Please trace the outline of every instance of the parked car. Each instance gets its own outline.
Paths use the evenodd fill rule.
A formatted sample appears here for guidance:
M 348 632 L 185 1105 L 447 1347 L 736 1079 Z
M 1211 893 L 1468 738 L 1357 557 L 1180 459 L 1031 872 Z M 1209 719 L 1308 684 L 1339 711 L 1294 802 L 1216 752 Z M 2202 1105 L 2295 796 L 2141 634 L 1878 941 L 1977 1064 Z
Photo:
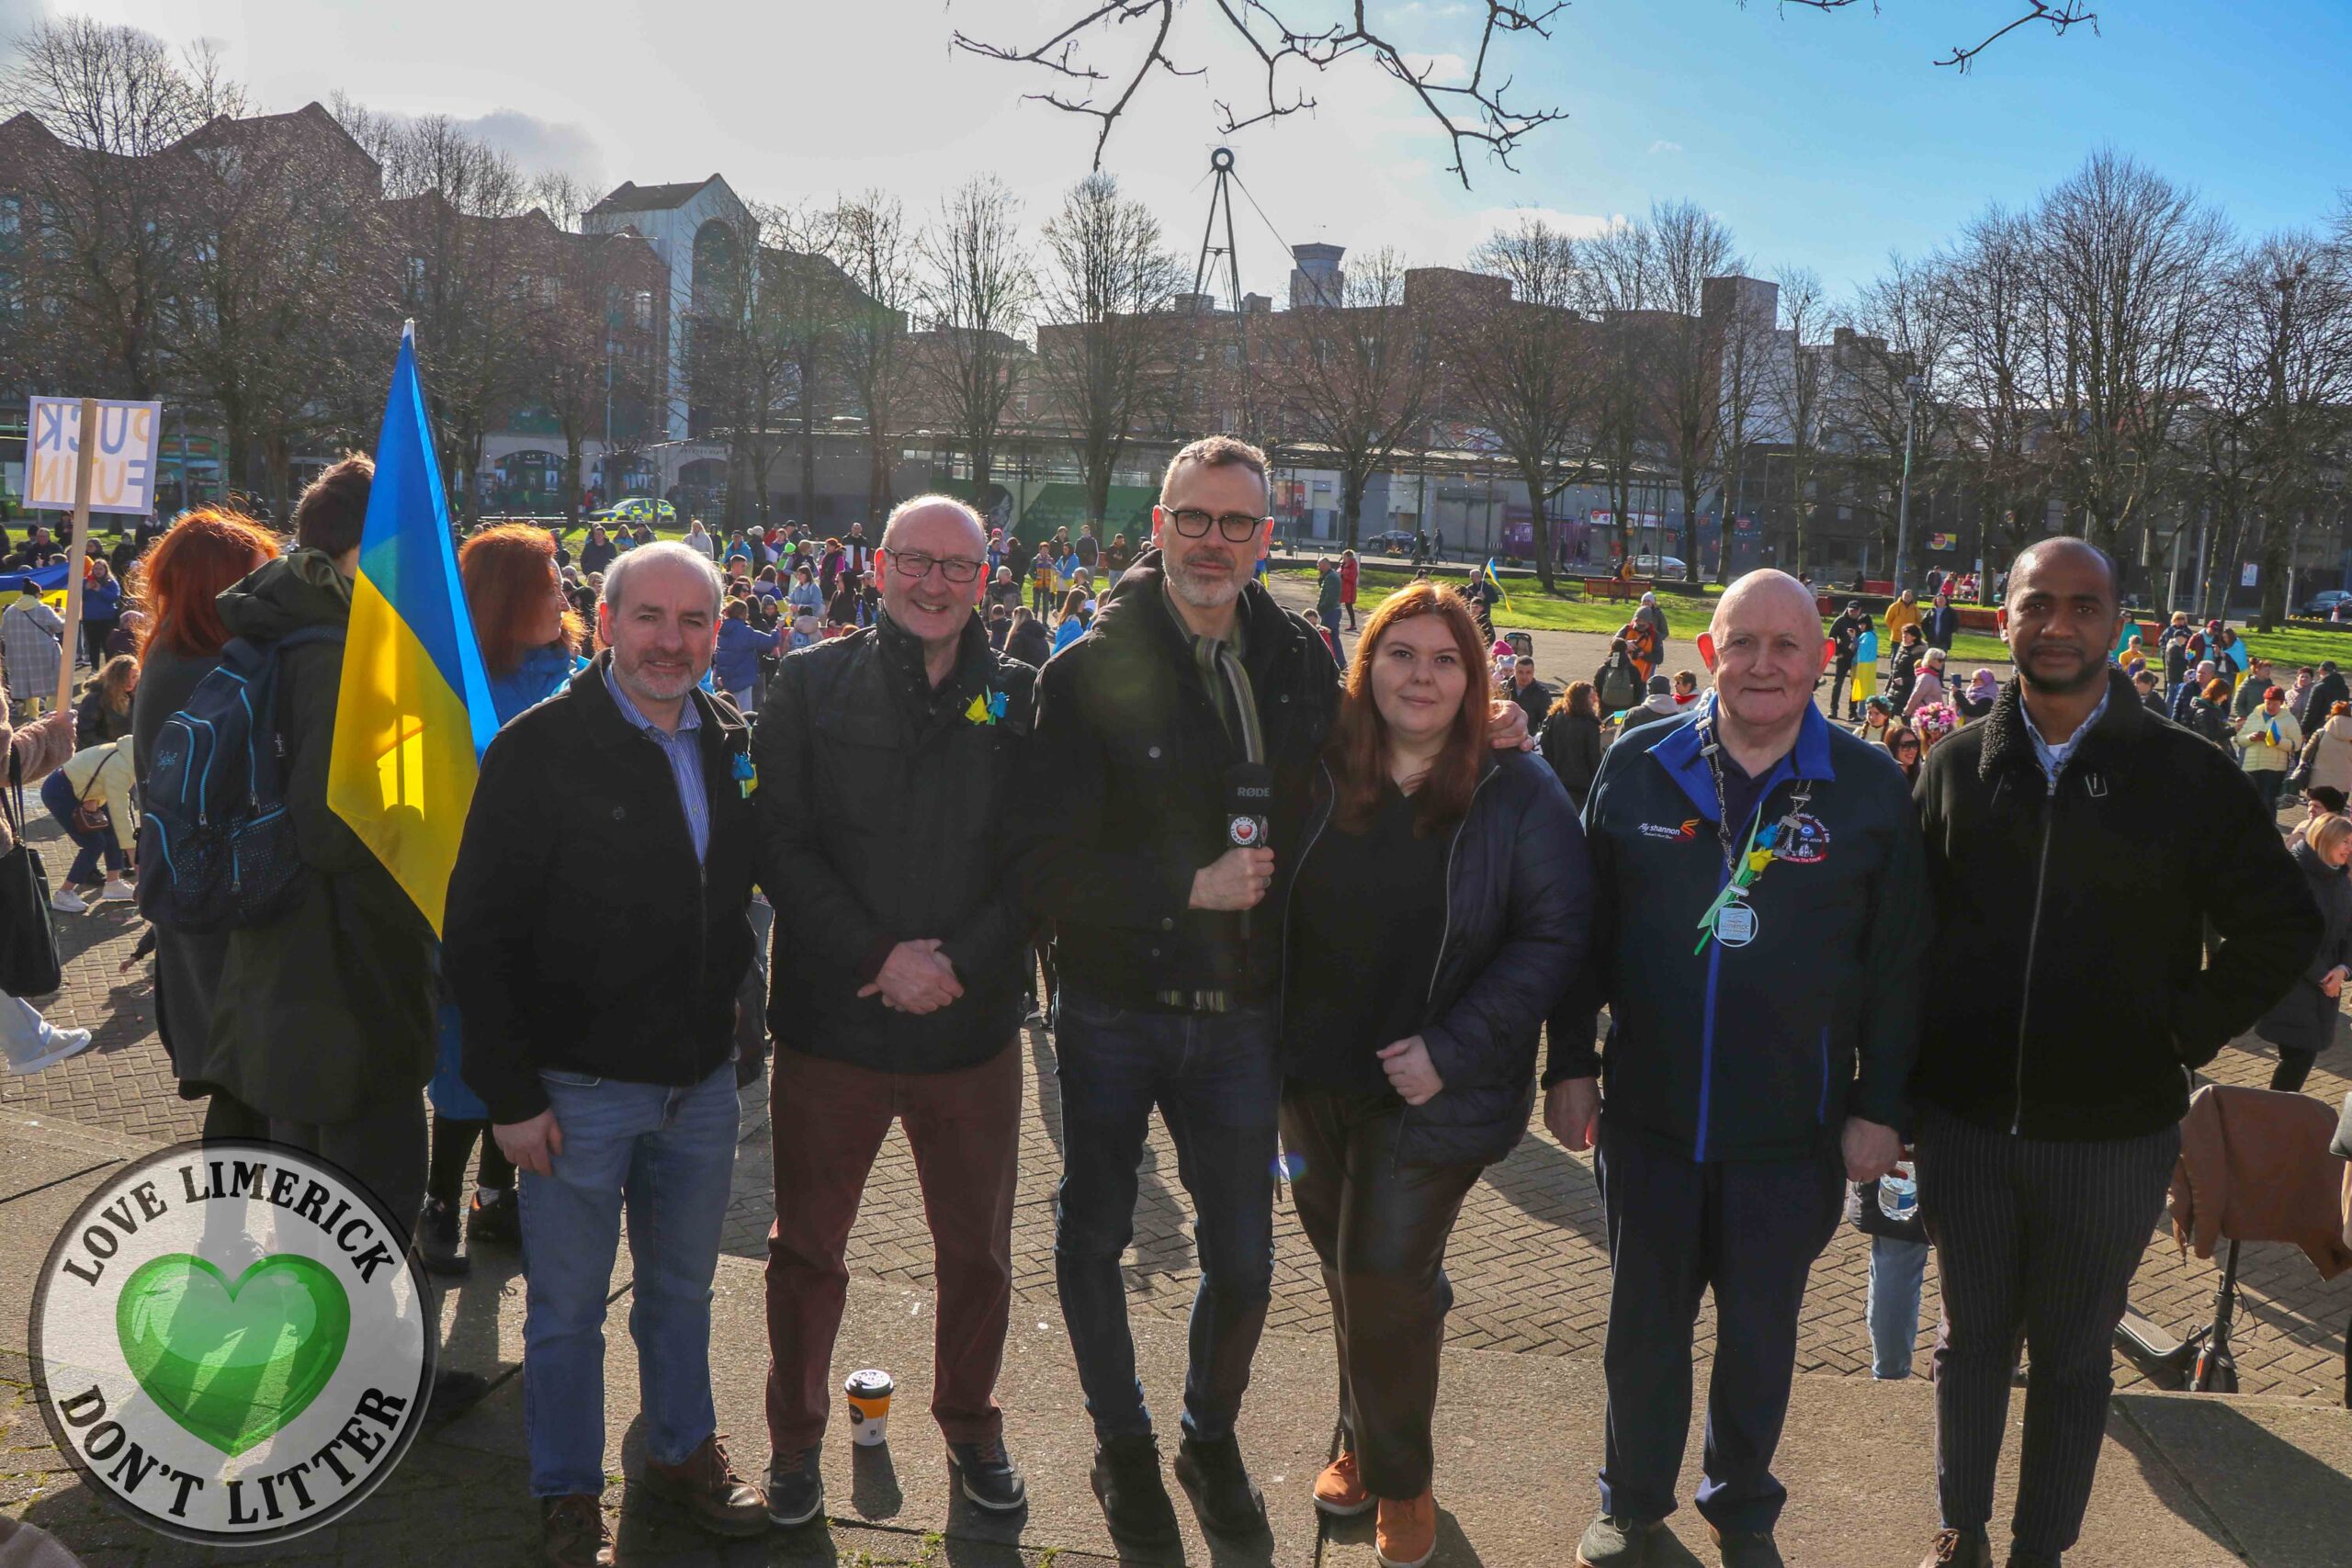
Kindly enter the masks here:
M 1634 563 L 1634 575 L 1654 578 L 1663 577 L 1668 580 L 1680 580 L 1687 576 L 1688 568 L 1685 562 L 1678 558 L 1645 554 L 1635 556 Z
M 2336 614 L 2339 607 L 2352 602 L 2352 592 L 2342 590 L 2325 590 L 2315 592 L 2298 614 L 2301 618 L 2319 619 L 2337 618 Z
M 604 523 L 623 522 L 630 524 L 648 523 L 657 526 L 676 522 L 677 513 L 671 502 L 645 497 L 625 498 L 612 505 L 588 513 L 584 521 Z
M 1363 547 L 1366 553 L 1375 552 L 1391 556 L 1405 557 L 1412 554 L 1416 536 L 1409 531 L 1391 530 L 1370 537 L 1364 541 Z

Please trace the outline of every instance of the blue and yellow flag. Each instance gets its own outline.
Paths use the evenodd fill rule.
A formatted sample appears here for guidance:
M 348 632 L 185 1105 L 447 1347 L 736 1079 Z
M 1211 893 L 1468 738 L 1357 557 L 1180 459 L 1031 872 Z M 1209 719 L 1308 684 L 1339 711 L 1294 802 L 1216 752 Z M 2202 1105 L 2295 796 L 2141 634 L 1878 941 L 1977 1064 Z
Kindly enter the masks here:
M 438 934 L 442 925 L 447 890 L 478 775 L 480 758 L 498 727 L 459 576 L 445 498 L 414 357 L 413 322 L 404 327 L 379 442 L 345 653 L 328 784 L 328 804 L 389 869 Z
M 1483 574 L 1486 580 L 1493 588 L 1500 604 L 1505 607 L 1509 607 L 1508 594 L 1504 589 L 1493 558 L 1489 558 L 1483 570 Z

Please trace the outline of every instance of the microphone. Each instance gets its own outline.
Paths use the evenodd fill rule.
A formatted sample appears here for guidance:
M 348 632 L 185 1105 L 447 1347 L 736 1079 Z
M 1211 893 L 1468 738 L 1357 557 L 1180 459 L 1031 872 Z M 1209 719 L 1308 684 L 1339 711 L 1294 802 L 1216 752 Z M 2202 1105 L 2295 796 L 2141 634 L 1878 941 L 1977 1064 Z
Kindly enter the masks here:
M 1229 848 L 1271 849 L 1269 818 L 1272 793 L 1272 772 L 1265 763 L 1242 762 L 1228 766 L 1225 774 L 1227 838 Z M 1241 933 L 1246 942 L 1250 932 L 1250 910 L 1239 911 Z

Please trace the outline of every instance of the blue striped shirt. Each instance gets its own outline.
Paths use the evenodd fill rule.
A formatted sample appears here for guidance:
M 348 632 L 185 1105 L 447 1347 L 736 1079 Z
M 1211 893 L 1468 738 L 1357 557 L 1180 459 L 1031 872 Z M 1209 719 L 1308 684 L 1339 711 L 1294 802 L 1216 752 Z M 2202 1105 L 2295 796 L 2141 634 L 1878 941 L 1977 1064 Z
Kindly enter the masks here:
M 645 716 L 633 704 L 607 665 L 605 682 L 622 716 L 660 746 L 669 763 L 698 863 L 706 858 L 709 836 L 709 812 L 697 734 L 703 722 L 690 692 L 684 705 L 675 731 L 666 731 Z

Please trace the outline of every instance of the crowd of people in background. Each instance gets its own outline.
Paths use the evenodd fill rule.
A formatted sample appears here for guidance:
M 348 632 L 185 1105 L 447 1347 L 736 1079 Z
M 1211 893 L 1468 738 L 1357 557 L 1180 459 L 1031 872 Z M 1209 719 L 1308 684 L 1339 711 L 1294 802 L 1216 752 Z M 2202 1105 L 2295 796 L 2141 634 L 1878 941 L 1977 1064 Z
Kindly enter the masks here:
M 467 532 L 456 558 L 500 729 L 484 756 L 440 935 L 326 802 L 326 775 L 372 465 L 346 457 L 301 495 L 288 537 L 221 508 L 137 531 L 86 567 L 79 647 L 29 579 L 0 614 L 1 750 L 74 849 L 51 906 L 62 916 L 132 900 L 141 787 L 159 734 L 235 640 L 282 648 L 277 732 L 302 864 L 288 910 L 217 934 L 154 931 L 157 1032 L 209 1136 L 265 1137 L 330 1157 L 404 1215 L 425 1269 L 459 1278 L 479 1248 L 522 1248 L 529 1483 L 556 1568 L 614 1562 L 604 1507 L 604 1320 L 625 1213 L 635 1254 L 646 1485 L 719 1536 L 817 1518 L 850 1232 L 876 1153 L 895 1121 L 914 1147 L 939 1288 L 933 1407 L 961 1495 L 998 1513 L 1027 1503 L 995 1393 L 1009 1322 L 1025 1021 L 1051 1029 L 1060 1107 L 1056 1283 L 1096 1444 L 1088 1480 L 1122 1543 L 1164 1548 L 1179 1539 L 1120 1272 L 1154 1108 L 1175 1142 L 1201 1263 L 1174 1468 L 1212 1535 L 1262 1532 L 1267 1504 L 1240 1448 L 1239 1416 L 1271 1293 L 1278 1171 L 1321 1269 L 1332 1315 L 1340 1445 L 1307 1491 L 1326 1514 L 1372 1513 L 1380 1562 L 1416 1568 L 1433 1553 L 1445 1246 L 1469 1190 L 1525 1135 L 1532 1115 L 1600 1171 L 1611 1268 L 1600 1513 L 1574 1548 L 1580 1568 L 1657 1562 L 1688 1438 L 1696 1310 L 1712 1291 L 1718 1324 L 1700 1508 L 1729 1568 L 1774 1568 L 1785 1487 L 1772 1472 L 1810 1268 L 1841 1222 L 1872 1236 L 1867 1319 L 1875 1376 L 1909 1376 L 1929 1254 L 1940 1270 L 1939 1531 L 1922 1568 L 1991 1568 L 1991 1501 L 2021 1336 L 2031 1350 L 2012 1568 L 2053 1568 L 2078 1534 L 2104 1427 L 2109 1341 L 2179 1147 L 2185 1075 L 2249 1027 L 2278 1049 L 2274 1089 L 2301 1087 L 2352 976 L 2352 689 L 2331 661 L 2286 684 L 2224 625 L 2128 627 L 2114 563 L 2077 539 L 2044 540 L 2013 563 L 2005 601 L 2015 678 L 1951 666 L 1962 620 L 1949 592 L 1822 611 L 1797 578 L 1759 570 L 1713 602 L 1694 668 L 1669 669 L 1669 610 L 1645 592 L 1589 678 L 1553 687 L 1523 637 L 1496 637 L 1494 576 L 1408 582 L 1362 619 L 1355 553 L 1317 563 L 1312 610 L 1286 610 L 1263 582 L 1270 511 L 1263 454 L 1217 436 L 1170 462 L 1148 536 L 1014 537 L 944 495 L 905 502 L 867 535 L 592 524 L 583 536 L 509 523 Z M 766 1280 L 768 1466 L 747 1479 L 715 1430 L 709 1304 L 746 1085 L 768 1073 L 775 1180 Z M 0 1025 L 11 1066 L 39 1071 L 90 1043 L 9 998 Z M 2129 906 L 2174 984 L 2115 999 L 2059 980 L 2145 963 L 2110 917 Z M 37 572 L 62 557 L 39 528 L 6 564 Z M 445 1369 L 435 1407 L 461 1408 L 483 1380 Z M 2311 809 L 2283 845 L 2276 817 L 2292 790 Z M 88 666 L 77 702 L 51 711 L 61 672 Z M 1974 1047 L 1992 1033 L 2018 1043 L 1989 1073 Z M 1716 1049 L 1716 1018 L 1742 1020 L 1739 1052 Z

